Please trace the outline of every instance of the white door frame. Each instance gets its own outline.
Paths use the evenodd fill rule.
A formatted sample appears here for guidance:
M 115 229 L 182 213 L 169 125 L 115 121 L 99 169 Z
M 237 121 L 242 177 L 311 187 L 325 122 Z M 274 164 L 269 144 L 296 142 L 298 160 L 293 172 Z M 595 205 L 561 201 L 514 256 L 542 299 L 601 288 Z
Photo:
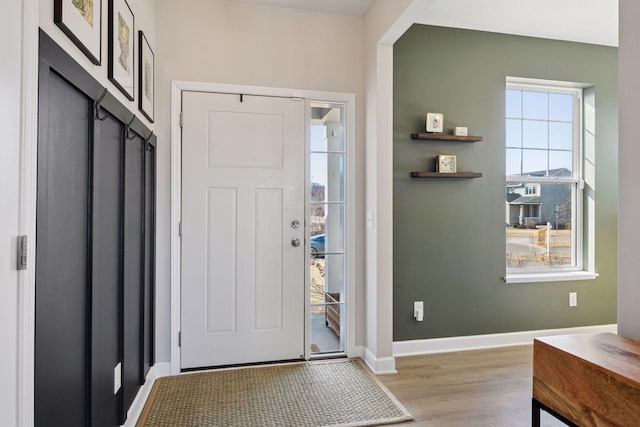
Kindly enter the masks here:
M 181 250 L 179 230 L 182 209 L 181 200 L 182 181 L 181 176 L 181 148 L 182 142 L 180 120 L 183 91 L 215 92 L 263 96 L 301 98 L 305 100 L 305 158 L 306 176 L 308 171 L 310 136 L 309 102 L 314 101 L 345 104 L 346 108 L 347 186 L 347 201 L 346 278 L 346 310 L 347 314 L 346 325 L 347 337 L 345 350 L 348 357 L 356 357 L 355 331 L 355 218 L 355 94 L 292 89 L 181 81 L 172 81 L 171 88 L 171 202 L 170 233 L 171 241 L 170 256 L 171 326 L 170 346 L 171 350 L 171 374 L 180 374 L 180 358 L 179 335 L 181 328 L 181 299 L 180 295 L 181 279 Z M 309 314 L 309 276 L 307 267 L 305 293 L 305 313 Z M 305 331 L 305 357 L 309 358 L 309 341 L 310 327 L 307 319 Z M 305 199 L 309 193 L 310 184 L 308 176 L 306 180 Z M 309 254 L 305 253 L 305 259 L 309 259 Z M 306 234 L 308 240 L 309 234 L 308 228 Z M 309 250 L 305 244 L 305 252 Z

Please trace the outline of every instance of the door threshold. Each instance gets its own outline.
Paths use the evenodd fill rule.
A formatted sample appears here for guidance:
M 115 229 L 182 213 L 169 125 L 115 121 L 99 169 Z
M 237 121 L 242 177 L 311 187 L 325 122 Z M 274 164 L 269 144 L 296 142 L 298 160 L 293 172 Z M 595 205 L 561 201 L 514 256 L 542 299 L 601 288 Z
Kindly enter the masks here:
M 343 352 L 338 352 L 334 353 L 323 353 L 311 354 L 310 358 L 308 359 L 311 361 L 336 359 L 347 358 L 347 354 Z
M 191 368 L 183 368 L 179 371 L 182 373 L 187 373 L 207 371 L 224 370 L 247 368 L 258 367 L 273 365 L 282 365 L 289 364 L 307 362 L 303 357 L 298 359 L 290 359 L 273 361 L 255 362 L 212 366 Z

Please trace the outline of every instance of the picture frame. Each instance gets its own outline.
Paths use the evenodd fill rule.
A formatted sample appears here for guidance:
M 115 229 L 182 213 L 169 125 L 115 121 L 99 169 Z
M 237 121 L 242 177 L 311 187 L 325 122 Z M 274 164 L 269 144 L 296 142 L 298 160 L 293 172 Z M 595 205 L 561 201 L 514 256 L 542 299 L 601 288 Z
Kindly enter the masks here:
M 101 15 L 102 5 L 101 0 L 54 0 L 54 22 L 87 57 L 94 65 L 101 65 L 101 57 L 102 13 Z
M 139 77 L 138 84 L 138 91 L 139 109 L 144 116 L 152 123 L 154 122 L 154 74 L 155 70 L 154 59 L 154 53 L 143 31 L 139 31 L 138 34 L 139 39 L 138 44 L 139 55 L 138 68 Z
M 108 54 L 109 58 L 108 75 L 109 80 L 130 100 L 134 101 L 134 94 L 135 66 L 134 61 L 135 25 L 135 20 L 134 15 L 126 0 L 109 0 L 108 37 Z
M 434 133 L 442 133 L 444 128 L 444 118 L 442 113 L 426 113 L 426 131 Z

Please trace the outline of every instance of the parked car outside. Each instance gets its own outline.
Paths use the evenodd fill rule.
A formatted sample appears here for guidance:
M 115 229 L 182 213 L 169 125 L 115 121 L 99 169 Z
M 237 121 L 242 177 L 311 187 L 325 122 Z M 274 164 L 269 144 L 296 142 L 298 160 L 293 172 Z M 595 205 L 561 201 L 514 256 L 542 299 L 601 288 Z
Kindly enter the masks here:
M 311 255 L 313 257 L 324 258 L 325 246 L 325 234 L 321 234 L 310 237 Z

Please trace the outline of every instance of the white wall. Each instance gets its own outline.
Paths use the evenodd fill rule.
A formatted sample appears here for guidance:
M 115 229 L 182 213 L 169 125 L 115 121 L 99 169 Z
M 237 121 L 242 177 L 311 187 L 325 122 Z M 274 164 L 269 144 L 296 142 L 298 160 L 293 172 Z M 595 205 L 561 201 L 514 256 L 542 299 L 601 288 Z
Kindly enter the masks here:
M 137 92 L 138 88 L 138 30 L 142 30 L 154 51 L 156 64 L 158 60 L 156 49 L 155 5 L 153 0 L 129 0 L 128 3 L 134 15 L 135 36 L 134 41 L 134 75 L 135 101 L 129 101 L 108 79 L 108 0 L 101 0 L 102 10 L 102 45 L 101 66 L 94 65 L 58 27 L 53 20 L 54 0 L 39 0 L 39 24 L 41 28 L 82 66 L 98 81 L 110 91 L 118 100 L 135 114 L 153 131 L 153 126 L 138 110 Z
M 0 353 L 0 425 L 12 426 L 17 424 L 17 356 L 18 276 L 15 266 L 16 235 L 18 234 L 18 209 L 19 165 L 21 98 L 21 79 L 22 1 L 13 1 L 4 3 L 0 17 L 0 50 L 2 57 L 0 64 L 0 127 L 0 143 L 2 150 L 0 157 L 0 197 L 2 201 L 0 212 L 0 339 L 3 349 Z
M 640 245 L 640 229 L 639 225 L 640 199 L 640 191 L 638 191 L 638 165 L 640 161 L 640 146 L 637 140 L 637 125 L 640 109 L 637 98 L 640 91 L 640 78 L 638 74 L 640 67 L 640 56 L 637 51 L 640 44 L 640 29 L 637 24 L 640 20 L 640 3 L 635 0 L 620 0 L 619 5 L 620 12 L 619 31 L 619 118 L 619 179 L 618 230 L 618 326 L 619 334 L 640 341 Z
M 357 98 L 357 112 L 356 169 L 363 171 L 364 79 L 363 18 L 219 0 L 157 0 L 157 27 L 164 30 L 158 32 L 157 57 L 162 58 L 157 67 L 156 82 L 158 153 L 158 244 L 157 304 L 158 322 L 157 361 L 167 361 L 170 357 L 170 289 L 169 277 L 170 257 L 170 152 L 169 147 L 170 125 L 170 84 L 172 80 L 180 80 L 267 87 L 355 93 Z M 356 232 L 356 298 L 363 302 L 363 258 L 364 176 L 360 171 L 356 181 L 357 206 L 356 223 L 360 225 Z M 357 320 L 356 344 L 363 344 L 364 326 L 364 306 L 361 302 L 357 308 Z

